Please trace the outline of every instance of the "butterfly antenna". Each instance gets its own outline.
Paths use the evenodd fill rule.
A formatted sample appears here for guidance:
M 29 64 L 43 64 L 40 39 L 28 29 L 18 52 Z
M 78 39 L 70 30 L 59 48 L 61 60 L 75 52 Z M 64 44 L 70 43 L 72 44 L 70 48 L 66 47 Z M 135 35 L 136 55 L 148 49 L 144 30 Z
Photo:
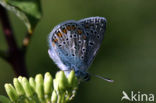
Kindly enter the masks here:
M 95 77 L 105 80 L 105 81 L 113 83 L 114 81 L 114 80 L 107 78 L 101 77 L 103 76 L 95 75 Z
M 107 78 L 105 78 L 101 76 L 93 74 L 90 74 L 98 78 L 105 80 L 105 81 L 113 83 L 114 81 L 114 80 Z

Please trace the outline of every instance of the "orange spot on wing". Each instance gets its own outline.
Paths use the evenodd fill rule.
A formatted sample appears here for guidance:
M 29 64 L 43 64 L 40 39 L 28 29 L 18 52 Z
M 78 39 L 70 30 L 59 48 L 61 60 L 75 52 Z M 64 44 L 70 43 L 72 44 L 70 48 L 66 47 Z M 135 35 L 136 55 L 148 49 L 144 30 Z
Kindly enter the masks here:
M 82 30 L 79 29 L 77 30 L 78 34 L 82 34 Z
M 65 28 L 61 31 L 66 34 L 67 34 L 67 30 Z
M 60 37 L 62 37 L 62 33 L 59 32 L 56 34 Z
M 55 40 L 54 38 L 54 42 L 57 42 L 58 41 L 57 37 Z
M 75 30 L 76 29 L 75 25 L 72 25 L 72 29 Z
M 55 46 L 55 44 L 56 43 L 52 42 L 52 46 Z
M 71 30 L 71 28 L 68 24 L 67 29 L 67 30 Z

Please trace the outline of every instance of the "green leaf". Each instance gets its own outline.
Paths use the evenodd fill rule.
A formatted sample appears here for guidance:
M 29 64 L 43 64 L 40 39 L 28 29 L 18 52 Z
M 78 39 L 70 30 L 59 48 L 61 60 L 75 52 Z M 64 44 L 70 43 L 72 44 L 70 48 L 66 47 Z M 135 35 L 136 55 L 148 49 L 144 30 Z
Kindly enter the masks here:
M 9 100 L 10 99 L 4 96 L 0 95 L 0 103 L 11 103 L 11 101 Z
M 13 12 L 23 21 L 27 28 L 29 32 L 32 32 L 36 25 L 40 19 L 42 14 L 41 9 L 41 7 L 40 0 L 0 0 L 0 4 L 7 9 Z

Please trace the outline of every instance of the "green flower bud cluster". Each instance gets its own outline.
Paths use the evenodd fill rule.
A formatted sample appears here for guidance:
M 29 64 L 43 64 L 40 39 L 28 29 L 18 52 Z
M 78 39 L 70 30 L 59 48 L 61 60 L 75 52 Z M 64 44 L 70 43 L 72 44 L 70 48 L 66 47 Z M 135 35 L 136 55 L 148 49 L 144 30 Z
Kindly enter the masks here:
M 5 84 L 5 88 L 9 98 L 8 100 L 5 96 L 0 96 L 4 101 L 0 101 L 3 103 L 66 103 L 72 100 L 75 95 L 78 85 L 78 81 L 74 71 L 72 70 L 69 75 L 68 78 L 65 76 L 64 71 L 61 71 L 57 72 L 55 77 L 54 80 L 49 72 L 45 73 L 44 78 L 41 74 L 37 74 L 35 78 L 30 77 L 29 80 L 27 78 L 19 76 L 18 78 L 14 78 L 13 81 L 13 85 L 8 83 Z M 6 101 L 8 102 L 5 102 Z

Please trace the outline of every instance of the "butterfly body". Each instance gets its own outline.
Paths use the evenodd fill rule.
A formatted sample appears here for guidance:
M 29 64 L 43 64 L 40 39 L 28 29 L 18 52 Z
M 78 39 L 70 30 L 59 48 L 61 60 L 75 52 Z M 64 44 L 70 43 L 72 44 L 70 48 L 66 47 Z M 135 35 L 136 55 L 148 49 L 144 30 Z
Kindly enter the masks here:
M 87 71 L 93 60 L 102 42 L 104 36 L 104 32 L 106 27 L 106 19 L 102 17 L 92 17 L 88 18 L 77 21 L 72 20 L 64 22 L 56 26 L 52 31 L 49 36 L 49 47 L 50 47 L 48 51 L 50 56 L 52 59 L 57 65 L 61 70 L 65 71 L 65 74 L 68 76 L 70 72 L 70 70 L 74 69 L 75 71 L 76 76 L 81 79 L 88 79 L 87 77 L 89 76 L 87 72 Z

